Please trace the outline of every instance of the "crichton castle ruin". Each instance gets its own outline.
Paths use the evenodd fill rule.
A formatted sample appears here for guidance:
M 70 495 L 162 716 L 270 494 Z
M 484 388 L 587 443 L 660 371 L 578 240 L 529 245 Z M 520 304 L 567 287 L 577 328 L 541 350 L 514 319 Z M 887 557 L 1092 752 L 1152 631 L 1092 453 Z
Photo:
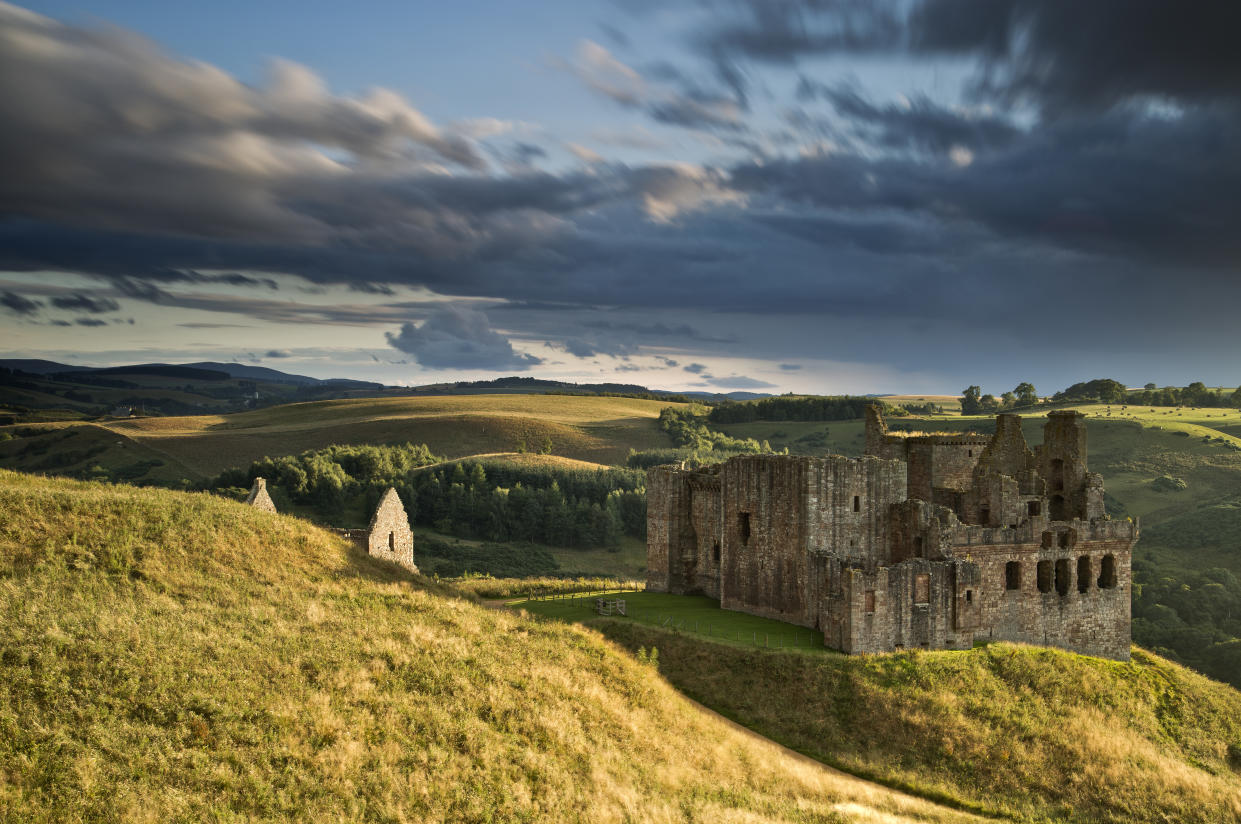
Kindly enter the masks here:
M 336 530 L 343 536 L 353 541 L 373 556 L 397 563 L 416 573 L 419 572 L 414 562 L 413 534 L 409 524 L 407 514 L 395 489 L 390 486 L 381 497 L 371 521 L 367 529 Z M 266 488 L 266 480 L 260 476 L 255 481 L 245 503 L 260 510 L 275 513 L 277 509 Z
M 648 472 L 648 590 L 718 597 L 722 607 L 821 629 L 827 646 L 854 654 L 916 648 L 966 649 L 976 640 L 1002 640 L 1047 645 L 1114 659 L 1129 659 L 1131 556 L 1139 526 L 1130 520 L 1111 520 L 1104 512 L 1102 477 L 1087 470 L 1085 420 L 1078 412 L 1054 411 L 1047 415 L 1043 444 L 1031 451 L 1022 433 L 1019 415 L 998 415 L 994 435 L 889 433 L 878 406 L 867 410 L 864 457 L 737 456 L 719 465 L 695 469 L 660 466 Z

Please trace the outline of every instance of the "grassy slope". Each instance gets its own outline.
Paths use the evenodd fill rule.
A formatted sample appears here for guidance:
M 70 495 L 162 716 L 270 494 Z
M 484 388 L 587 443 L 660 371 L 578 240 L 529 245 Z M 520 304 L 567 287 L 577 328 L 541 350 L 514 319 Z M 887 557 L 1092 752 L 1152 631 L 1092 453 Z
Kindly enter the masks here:
M 776 653 L 721 645 L 620 620 L 599 621 L 603 633 L 629 648 L 657 646 L 662 674 L 693 698 L 786 745 L 850 770 L 1008 818 L 1081 822 L 1225 822 L 1241 820 L 1241 693 L 1137 649 L 1132 663 L 1122 664 L 1048 649 L 999 644 L 964 652 L 925 652 L 863 657 Z
M 622 463 L 629 449 L 667 446 L 667 439 L 655 422 L 663 402 L 618 398 L 532 395 L 477 395 L 344 400 L 287 405 L 228 416 L 203 416 L 141 419 L 108 424 L 111 428 L 170 453 L 204 475 L 270 455 L 294 454 L 334 443 L 426 443 L 434 452 L 451 458 L 513 450 L 522 439 L 530 450 L 539 450 L 549 438 L 555 454 L 580 460 L 607 464 Z
M 823 770 L 742 735 L 692 707 L 651 670 L 584 629 L 486 609 L 436 592 L 419 579 L 362 555 L 344 543 L 294 518 L 262 513 L 213 497 L 0 473 L 0 700 L 0 821 L 109 820 L 656 821 L 959 821 L 965 817 Z

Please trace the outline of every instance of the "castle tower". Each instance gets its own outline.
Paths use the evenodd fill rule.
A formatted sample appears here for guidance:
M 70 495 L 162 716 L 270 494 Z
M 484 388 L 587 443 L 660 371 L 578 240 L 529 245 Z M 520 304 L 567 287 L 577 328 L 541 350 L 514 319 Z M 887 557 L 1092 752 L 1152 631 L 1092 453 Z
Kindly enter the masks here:
M 266 482 L 264 478 L 258 477 L 255 481 L 245 502 L 246 505 L 264 511 L 275 513 L 277 510 L 266 488 Z
M 367 543 L 368 553 L 373 556 L 398 563 L 414 572 L 418 571 L 414 563 L 413 538 L 406 512 L 395 489 L 390 487 L 381 498 L 368 528 Z
M 1051 520 L 1056 521 L 1087 517 L 1087 441 L 1085 417 L 1079 412 L 1068 410 L 1048 412 L 1044 433 L 1044 441 L 1040 454 L 1041 474 L 1047 481 Z

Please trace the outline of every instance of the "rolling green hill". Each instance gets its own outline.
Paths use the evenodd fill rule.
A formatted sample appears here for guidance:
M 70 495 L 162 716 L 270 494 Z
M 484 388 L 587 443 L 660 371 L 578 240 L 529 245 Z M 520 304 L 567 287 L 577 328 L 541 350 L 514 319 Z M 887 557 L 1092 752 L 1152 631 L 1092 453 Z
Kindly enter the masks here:
M 213 496 L 40 478 L 0 471 L 0 675 L 0 821 L 477 821 L 966 822 L 973 817 L 826 769 L 741 732 L 683 699 L 652 669 L 588 630 L 484 608 L 379 561 L 298 519 L 263 513 Z
M 426 443 L 434 453 L 456 459 L 486 453 L 507 453 L 522 447 L 536 453 L 550 446 L 555 456 L 599 464 L 622 464 L 629 450 L 669 446 L 668 439 L 655 422 L 665 402 L 611 397 L 524 394 L 520 395 L 469 395 L 338 400 L 284 405 L 230 415 L 138 418 L 98 422 L 93 425 L 141 446 L 175 466 L 180 476 L 194 481 L 269 456 L 291 455 L 336 444 Z M 63 422 L 0 427 L 0 434 L 59 440 L 83 424 Z M 0 466 L 27 472 L 33 467 L 18 454 L 21 445 L 0 443 Z M 101 457 L 102 465 L 132 463 L 128 453 Z M 80 475 L 90 466 L 86 464 L 66 464 L 58 474 Z M 171 471 L 149 480 L 164 482 Z

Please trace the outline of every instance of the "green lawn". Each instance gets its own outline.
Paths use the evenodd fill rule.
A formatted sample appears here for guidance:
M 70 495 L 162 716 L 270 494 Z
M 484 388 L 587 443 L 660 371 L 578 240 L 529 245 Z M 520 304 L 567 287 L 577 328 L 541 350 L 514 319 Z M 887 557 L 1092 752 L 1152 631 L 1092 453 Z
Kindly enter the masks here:
M 595 610 L 595 599 L 600 597 L 625 599 L 629 621 L 678 631 L 732 646 L 757 647 L 827 653 L 832 652 L 823 646 L 823 633 L 808 628 L 720 608 L 718 601 L 707 597 L 643 592 L 609 592 L 554 596 L 546 600 L 517 599 L 509 602 L 510 606 L 520 608 L 532 613 L 567 621 L 584 622 L 598 617 Z

